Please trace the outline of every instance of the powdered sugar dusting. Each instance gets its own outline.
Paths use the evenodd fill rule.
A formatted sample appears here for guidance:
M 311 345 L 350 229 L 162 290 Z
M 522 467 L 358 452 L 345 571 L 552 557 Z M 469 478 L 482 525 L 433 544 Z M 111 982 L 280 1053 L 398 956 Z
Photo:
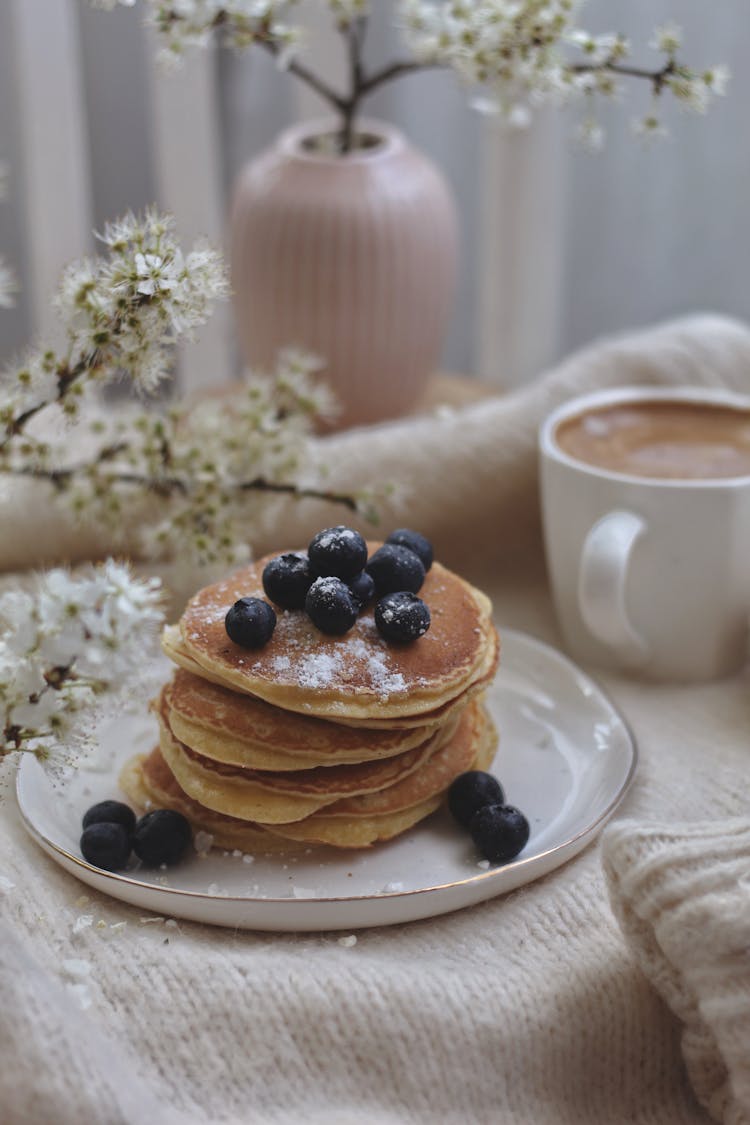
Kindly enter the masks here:
M 389 695 L 406 691 L 407 685 L 403 675 L 399 672 L 390 672 L 383 654 L 376 652 L 369 655 L 366 666 L 370 680 L 379 690 Z
M 315 537 L 315 541 L 318 547 L 328 551 L 333 546 L 342 541 L 349 543 L 361 540 L 361 536 L 355 530 L 342 525 L 332 527 L 325 529 Z
M 234 603 L 231 599 L 221 599 L 217 601 L 205 602 L 201 605 L 200 616 L 200 625 L 212 625 L 220 622 L 224 622 L 228 611 Z M 192 635 L 198 635 L 201 629 L 197 628 L 191 631 Z
M 307 688 L 317 688 L 329 686 L 337 679 L 337 674 L 341 672 L 344 665 L 339 653 L 321 653 L 308 656 L 303 665 L 299 670 L 297 678 L 300 686 Z
M 392 695 L 406 692 L 407 684 L 403 674 L 389 666 L 388 653 L 379 647 L 379 642 L 372 637 L 366 641 L 359 631 L 354 631 L 330 650 L 315 652 L 307 651 L 296 666 L 295 671 L 297 682 L 304 688 L 312 689 L 329 687 L 346 682 L 354 678 L 354 669 L 357 668 L 357 678 L 364 676 L 365 686 L 384 700 Z

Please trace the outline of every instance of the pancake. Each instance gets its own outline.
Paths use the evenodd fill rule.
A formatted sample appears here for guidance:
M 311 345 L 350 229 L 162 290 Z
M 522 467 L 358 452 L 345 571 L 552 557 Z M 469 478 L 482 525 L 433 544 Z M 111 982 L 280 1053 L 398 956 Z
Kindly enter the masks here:
M 497 635 L 491 619 L 491 606 L 485 595 L 436 562 L 427 574 L 420 595 L 430 608 L 433 621 L 428 632 L 410 645 L 387 644 L 376 630 L 372 607 L 360 615 L 351 631 L 341 638 L 321 634 L 303 611 L 279 611 L 275 633 L 263 648 L 249 651 L 233 643 L 226 634 L 223 620 L 232 604 L 242 596 L 264 597 L 261 575 L 269 556 L 198 592 L 189 602 L 179 624 L 179 642 L 170 631 L 165 637 L 165 651 L 172 656 L 179 648 L 189 669 L 222 685 L 256 697 L 282 709 L 340 722 L 362 723 L 409 719 L 434 713 L 491 673 L 497 659 Z
M 435 721 L 418 727 L 377 731 L 341 725 L 278 709 L 260 700 L 226 689 L 179 668 L 162 691 L 159 704 L 176 739 L 207 758 L 236 766 L 281 772 L 385 759 L 399 755 L 427 741 L 439 727 Z
M 340 802 L 293 824 L 268 826 L 270 831 L 285 838 L 310 844 L 327 844 L 339 847 L 359 848 L 392 838 L 425 818 L 439 807 L 449 786 L 458 775 L 469 769 L 487 769 L 495 756 L 497 745 L 497 732 L 484 706 L 474 703 L 464 714 L 454 737 L 435 753 L 426 765 L 409 778 L 385 792 Z
M 202 806 L 183 792 L 157 747 L 150 755 L 136 755 L 128 760 L 120 775 L 120 787 L 136 806 L 145 811 L 154 807 L 175 809 L 188 818 L 194 830 L 210 833 L 215 846 L 252 852 L 279 853 L 294 852 L 318 843 L 341 848 L 364 848 L 396 837 L 427 817 L 440 806 L 445 793 L 435 794 L 397 812 L 374 812 L 358 817 L 332 817 L 318 813 L 299 823 L 282 829 L 287 835 L 281 837 L 279 826 L 266 827 L 215 812 Z M 488 717 L 473 758 L 464 768 L 488 769 L 496 750 L 496 734 Z M 288 834 L 293 831 L 296 838 Z
M 398 784 L 426 763 L 431 755 L 452 736 L 455 724 L 440 728 L 425 743 L 399 756 L 381 761 L 276 774 L 270 771 L 257 771 L 215 762 L 203 757 L 176 739 L 164 713 L 159 712 L 160 746 L 163 757 L 184 791 L 206 808 L 238 818 L 272 824 L 296 821 L 346 796 L 370 793 Z
M 283 855 L 309 849 L 309 843 L 281 837 L 261 826 L 208 810 L 189 797 L 180 788 L 157 748 L 149 755 L 137 755 L 129 759 L 122 771 L 119 779 L 122 790 L 137 807 L 145 811 L 154 808 L 170 808 L 183 814 L 190 822 L 195 832 L 207 832 L 212 838 L 212 846 L 252 853 Z M 440 802 L 425 802 L 424 807 L 397 814 L 371 819 L 370 834 L 377 833 L 372 841 L 389 839 L 400 834 L 434 811 Z
M 245 852 L 256 853 L 291 853 L 303 850 L 305 845 L 276 836 L 259 826 L 211 811 L 189 797 L 179 786 L 157 747 L 149 754 L 138 754 L 127 760 L 120 774 L 119 784 L 124 793 L 135 806 L 144 812 L 157 808 L 177 811 L 187 818 L 194 832 L 206 832 L 212 837 L 212 846 L 233 850 L 238 848 Z

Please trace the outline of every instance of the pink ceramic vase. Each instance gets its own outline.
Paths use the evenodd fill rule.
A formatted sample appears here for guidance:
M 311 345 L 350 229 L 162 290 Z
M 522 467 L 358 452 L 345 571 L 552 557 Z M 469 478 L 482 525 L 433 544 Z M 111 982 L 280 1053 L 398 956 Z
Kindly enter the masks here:
M 457 223 L 451 194 L 441 173 L 394 128 L 366 120 L 358 129 L 371 143 L 344 156 L 325 155 L 311 147 L 311 140 L 332 132 L 331 122 L 316 122 L 290 128 L 273 145 L 245 167 L 236 185 L 231 218 L 231 265 L 237 326 L 246 361 L 251 367 L 270 370 L 280 347 L 297 346 L 314 352 L 326 362 L 325 377 L 342 405 L 341 425 L 367 423 L 400 415 L 414 405 L 439 358 L 455 282 Z

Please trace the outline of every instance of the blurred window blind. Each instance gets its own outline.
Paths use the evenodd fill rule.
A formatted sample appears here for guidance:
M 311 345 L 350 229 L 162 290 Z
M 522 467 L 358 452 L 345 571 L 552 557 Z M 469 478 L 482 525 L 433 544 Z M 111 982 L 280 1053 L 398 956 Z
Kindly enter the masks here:
M 622 102 L 600 112 L 609 137 L 604 153 L 589 157 L 573 147 L 574 113 L 540 115 L 530 132 L 509 134 L 470 108 L 468 94 L 451 76 L 436 71 L 413 75 L 376 92 L 366 111 L 394 122 L 443 169 L 457 196 L 463 233 L 460 283 L 443 359 L 445 369 L 479 374 L 509 386 L 522 383 L 569 350 L 592 338 L 695 308 L 711 308 L 745 317 L 750 314 L 746 269 L 750 240 L 746 191 L 750 162 L 744 117 L 750 91 L 750 72 L 743 66 L 750 30 L 745 0 L 724 0 L 716 6 L 693 0 L 591 0 L 582 13 L 592 31 L 622 29 L 638 46 L 638 57 L 648 61 L 647 41 L 655 24 L 675 16 L 685 27 L 685 57 L 701 65 L 727 61 L 734 73 L 729 96 L 702 119 L 670 112 L 671 141 L 645 149 L 630 135 L 630 121 L 649 105 L 646 86 L 631 86 Z M 0 160 L 8 166 L 10 197 L 0 204 L 0 251 L 16 268 L 23 286 L 17 309 L 0 312 L 0 362 L 33 337 L 54 331 L 48 297 L 64 263 L 94 248 L 91 232 L 124 210 L 155 202 L 174 213 L 186 243 L 203 234 L 219 244 L 224 237 L 231 184 L 241 164 L 265 147 L 288 121 L 321 112 L 316 100 L 263 54 L 204 51 L 191 54 L 184 69 L 168 76 L 157 71 L 152 33 L 143 27 L 141 5 L 103 13 L 82 0 L 8 0 L 0 6 Z M 221 383 L 239 368 L 227 308 L 181 356 L 181 381 L 189 389 Z M 392 18 L 392 0 L 380 0 L 373 8 L 366 55 L 375 62 L 402 52 Z M 323 17 L 306 4 L 313 59 L 333 79 L 341 63 Z

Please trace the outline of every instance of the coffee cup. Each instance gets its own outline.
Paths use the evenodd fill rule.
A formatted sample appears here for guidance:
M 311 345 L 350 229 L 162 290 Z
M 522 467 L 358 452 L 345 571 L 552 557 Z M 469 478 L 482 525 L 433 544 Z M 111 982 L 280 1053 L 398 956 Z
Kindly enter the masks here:
M 540 483 L 546 558 L 554 603 L 564 641 L 573 656 L 583 662 L 656 680 L 686 682 L 712 679 L 736 672 L 747 660 L 750 605 L 750 397 L 715 389 L 626 387 L 587 394 L 565 403 L 547 417 L 540 430 Z

